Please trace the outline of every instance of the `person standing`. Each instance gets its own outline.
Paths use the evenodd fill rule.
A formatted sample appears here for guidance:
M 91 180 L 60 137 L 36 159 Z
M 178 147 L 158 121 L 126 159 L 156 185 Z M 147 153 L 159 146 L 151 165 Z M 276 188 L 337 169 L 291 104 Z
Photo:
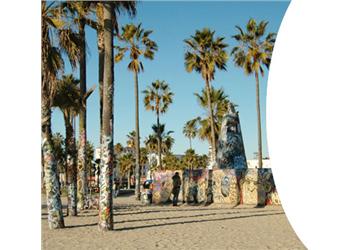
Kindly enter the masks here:
M 177 206 L 178 198 L 180 190 L 181 184 L 181 179 L 178 172 L 177 171 L 173 177 L 172 176 L 173 186 L 172 192 L 173 194 L 173 206 Z

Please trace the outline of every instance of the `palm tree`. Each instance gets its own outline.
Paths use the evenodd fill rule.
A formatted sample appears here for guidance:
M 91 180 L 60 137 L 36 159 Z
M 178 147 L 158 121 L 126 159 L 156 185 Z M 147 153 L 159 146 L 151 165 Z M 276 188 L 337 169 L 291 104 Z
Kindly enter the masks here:
M 198 168 L 199 166 L 199 157 L 195 152 L 195 150 L 191 149 L 187 149 L 189 150 L 186 150 L 185 154 L 182 160 L 182 163 L 188 168 L 192 171 L 194 168 Z
M 138 74 L 145 69 L 140 59 L 142 56 L 147 59 L 153 60 L 155 51 L 157 51 L 157 44 L 148 37 L 153 31 L 141 29 L 141 23 L 137 26 L 132 24 L 128 24 L 121 28 L 123 33 L 119 36 L 119 40 L 125 44 L 125 47 L 117 46 L 117 54 L 114 61 L 118 62 L 121 61 L 128 50 L 131 61 L 128 65 L 128 69 L 133 72 L 134 76 L 135 98 L 135 140 L 136 176 L 135 195 L 137 200 L 140 200 L 140 144 L 139 121 L 139 102 L 138 79 Z
M 213 113 L 211 100 L 210 96 L 211 88 L 211 81 L 214 80 L 214 76 L 217 69 L 222 70 L 226 70 L 226 63 L 228 56 L 225 50 L 227 46 L 223 41 L 225 37 L 218 37 L 214 39 L 215 32 L 205 27 L 202 31 L 197 30 L 194 36 L 189 39 L 184 40 L 188 48 L 187 52 L 185 54 L 185 66 L 187 71 L 191 72 L 194 70 L 199 73 L 201 73 L 202 77 L 205 81 L 206 91 L 208 98 L 208 108 L 210 115 L 211 137 L 213 152 L 213 156 L 212 160 L 214 160 L 216 156 L 215 134 Z
M 81 108 L 81 104 L 80 91 L 77 85 L 79 84 L 79 80 L 75 79 L 72 75 L 64 75 L 58 84 L 56 93 L 53 99 L 53 106 L 58 107 L 62 112 L 64 120 L 66 135 L 65 141 L 66 169 L 68 188 L 68 208 L 67 213 L 71 216 L 77 216 L 77 173 L 76 148 L 75 139 L 73 131 L 73 120 L 75 116 L 77 116 Z
M 121 153 L 122 153 L 124 148 L 121 143 L 117 143 L 114 147 L 114 150 L 116 157 L 119 157 Z
M 161 147 L 162 143 L 161 130 L 161 125 L 159 120 L 160 114 L 164 114 L 168 110 L 169 106 L 173 101 L 174 93 L 170 91 L 169 85 L 164 81 L 157 80 L 154 82 L 152 82 L 151 86 L 148 86 L 147 89 L 143 91 L 144 95 L 144 103 L 146 110 L 156 111 L 157 121 L 156 127 L 160 129 L 156 132 L 158 139 L 158 156 L 160 169 L 162 169 L 161 151 L 162 151 Z
M 135 160 L 133 155 L 129 153 L 126 153 L 128 154 L 125 154 L 119 159 L 119 163 L 120 175 L 123 176 L 126 174 L 127 174 L 128 184 L 128 189 L 130 189 L 130 182 L 131 172 L 134 166 Z
M 246 25 L 246 31 L 244 31 L 239 26 L 235 26 L 240 32 L 232 37 L 240 44 L 232 49 L 232 53 L 235 66 L 242 68 L 247 75 L 251 75 L 254 74 L 256 83 L 256 102 L 257 116 L 258 138 L 258 150 L 259 168 L 262 168 L 262 147 L 261 124 L 260 105 L 259 82 L 259 74 L 264 75 L 264 71 L 263 66 L 265 66 L 268 70 L 270 63 L 276 35 L 275 33 L 270 33 L 264 37 L 267 24 L 267 21 L 261 21 L 258 25 L 255 20 L 251 18 Z
M 198 130 L 196 120 L 191 120 L 186 122 L 183 128 L 183 134 L 188 138 L 189 138 L 190 149 L 192 149 L 192 145 L 191 140 L 197 136 Z
M 93 166 L 93 162 L 95 149 L 93 144 L 89 141 L 87 141 L 87 154 L 86 152 L 87 158 L 87 164 L 88 182 L 88 188 L 91 188 L 91 185 L 89 185 L 92 175 L 93 176 L 92 172 Z
M 144 143 L 148 152 L 153 153 L 157 153 L 158 151 L 158 138 L 156 134 L 150 134 L 149 136 L 145 138 Z
M 86 154 L 87 146 L 86 121 L 87 117 L 86 108 L 86 100 L 84 97 L 82 100 L 82 107 L 79 113 L 79 138 L 78 161 L 78 180 L 77 184 L 78 192 L 78 209 L 83 211 L 84 207 L 85 197 L 87 193 L 87 159 Z M 89 15 L 90 11 L 90 1 L 84 1 L 82 2 L 67 2 L 68 6 L 71 6 L 72 10 L 76 13 L 76 21 L 78 24 L 78 29 L 81 43 L 80 52 L 79 64 L 80 80 L 80 93 L 83 97 L 86 93 L 86 47 L 85 30 L 85 26 L 88 20 L 87 16 Z
M 164 165 L 166 170 L 178 170 L 183 168 L 183 167 L 180 161 L 173 153 L 169 152 L 165 155 L 164 160 Z
M 214 134 L 215 144 L 216 146 L 219 135 L 222 121 L 223 117 L 227 111 L 228 103 L 229 103 L 228 96 L 225 94 L 223 89 L 218 89 L 212 88 L 211 90 L 210 97 L 212 105 L 213 116 L 214 124 Z M 198 133 L 199 138 L 203 140 L 208 140 L 209 144 L 213 147 L 211 139 L 210 113 L 208 109 L 208 97 L 205 89 L 202 89 L 201 93 L 194 93 L 200 106 L 205 109 L 207 113 L 205 117 L 199 118 L 198 117 L 190 121 L 195 121 L 199 122 L 200 126 Z
M 89 25 L 97 30 L 97 36 L 98 58 L 98 77 L 99 85 L 100 107 L 100 143 L 102 143 L 102 128 L 103 94 L 103 82 L 104 60 L 104 50 L 105 52 L 104 43 L 104 25 L 103 2 L 92 2 L 92 5 L 95 9 L 96 21 L 97 19 L 96 25 Z M 136 1 L 115 1 L 114 4 L 114 10 L 118 15 L 124 11 L 130 16 L 134 16 L 136 13 Z M 118 31 L 117 20 L 116 20 L 114 29 Z
M 113 76 L 114 74 L 113 45 L 113 34 L 115 19 L 114 6 L 114 2 L 103 2 L 104 26 L 104 46 L 105 50 L 104 61 L 103 94 L 103 110 L 102 129 L 103 131 L 101 147 L 102 154 L 100 172 L 100 186 L 99 215 L 99 220 L 98 227 L 100 231 L 104 231 L 113 230 L 113 206 L 112 208 L 113 200 L 112 194 L 113 188 L 113 180 L 112 176 L 113 168 L 113 125 L 114 121 L 113 116 L 113 106 L 114 84 Z
M 61 133 L 56 133 L 52 135 L 53 146 L 53 150 L 54 156 L 57 162 L 57 169 L 58 173 L 65 173 L 65 150 L 64 146 L 65 142 L 64 138 Z
M 160 124 L 159 130 L 156 124 L 152 125 L 152 129 L 154 133 L 149 135 L 145 140 L 144 143 L 148 152 L 154 153 L 158 152 L 158 130 L 160 133 L 161 140 L 162 142 L 161 149 L 161 153 L 165 154 L 171 151 L 172 146 L 173 146 L 175 141 L 173 137 L 170 135 L 175 131 L 165 131 L 165 126 L 164 124 Z
M 141 173 L 141 179 L 143 176 L 144 171 L 145 173 L 144 168 L 145 170 L 145 165 L 147 164 L 148 160 L 148 152 L 147 148 L 143 147 L 141 147 L 140 152 L 140 157 Z
M 60 80 L 58 84 L 56 93 L 54 97 L 53 104 L 54 107 L 59 107 L 63 114 L 64 121 L 65 125 L 66 135 L 66 142 L 65 140 L 66 148 L 67 178 L 69 184 L 68 209 L 68 214 L 73 216 L 77 216 L 78 201 L 78 197 L 77 188 L 79 188 L 77 176 L 77 153 L 74 134 L 73 129 L 73 121 L 74 117 L 78 115 L 82 108 L 84 108 L 84 102 L 91 94 L 96 86 L 91 87 L 82 97 L 80 91 L 78 87 L 79 80 L 75 79 L 72 74 L 69 75 L 63 75 L 62 80 Z
M 196 127 L 197 131 L 196 135 L 202 140 L 207 140 L 209 144 L 212 148 L 210 117 L 210 113 L 208 109 L 208 100 L 206 90 L 202 89 L 201 93 L 194 93 L 200 106 L 207 111 L 205 115 L 201 117 L 199 116 L 189 121 L 185 124 L 190 124 Z M 224 115 L 227 111 L 228 103 L 229 103 L 228 96 L 224 93 L 223 89 L 219 89 L 211 88 L 210 98 L 212 103 L 213 110 L 214 126 L 215 143 L 216 145 L 219 136 L 222 120 Z
M 127 143 L 126 141 L 127 147 L 128 147 L 132 148 L 135 153 L 136 151 L 136 147 L 135 140 L 136 142 L 135 136 L 136 138 L 136 133 L 134 129 L 133 131 L 129 132 L 129 134 L 127 136 Z
M 49 228 L 55 229 L 64 227 L 64 223 L 59 188 L 59 183 L 57 173 L 57 165 L 53 152 L 53 148 L 51 126 L 51 110 L 53 97 L 55 94 L 57 83 L 57 75 L 62 72 L 64 67 L 64 62 L 61 53 L 65 53 L 74 68 L 79 57 L 79 37 L 71 30 L 65 28 L 65 24 L 61 17 L 61 12 L 54 2 L 48 4 L 42 1 L 41 15 L 42 19 L 41 26 L 41 49 L 42 59 L 41 63 L 42 67 L 41 96 L 41 112 L 42 142 L 42 149 L 45 177 L 45 181 L 47 204 Z M 58 40 L 58 45 L 53 42 Z

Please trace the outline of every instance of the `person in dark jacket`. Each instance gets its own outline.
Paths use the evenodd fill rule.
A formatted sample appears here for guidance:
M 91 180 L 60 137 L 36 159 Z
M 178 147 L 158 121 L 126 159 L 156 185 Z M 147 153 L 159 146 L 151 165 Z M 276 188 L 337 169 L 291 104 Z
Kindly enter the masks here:
M 177 171 L 173 177 L 172 176 L 173 183 L 173 187 L 172 191 L 173 195 L 173 206 L 177 206 L 178 198 L 180 190 L 181 184 L 181 179 L 178 172 Z

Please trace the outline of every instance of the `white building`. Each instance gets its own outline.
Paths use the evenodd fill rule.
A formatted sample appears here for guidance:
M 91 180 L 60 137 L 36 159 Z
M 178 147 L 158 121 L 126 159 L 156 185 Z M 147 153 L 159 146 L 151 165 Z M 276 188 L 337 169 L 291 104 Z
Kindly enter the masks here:
M 247 160 L 248 169 L 249 168 L 258 168 L 258 159 L 250 159 L 252 160 Z M 270 160 L 268 159 L 264 159 L 262 160 L 263 166 L 261 167 L 266 168 L 271 168 L 270 164 Z

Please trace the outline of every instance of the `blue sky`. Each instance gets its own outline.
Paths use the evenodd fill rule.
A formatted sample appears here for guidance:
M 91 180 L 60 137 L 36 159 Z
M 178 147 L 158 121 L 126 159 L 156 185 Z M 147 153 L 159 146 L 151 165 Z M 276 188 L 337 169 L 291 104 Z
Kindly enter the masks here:
M 182 135 L 182 129 L 185 122 L 197 116 L 204 114 L 204 110 L 200 108 L 193 93 L 200 92 L 204 85 L 204 81 L 198 73 L 186 73 L 184 66 L 184 54 L 186 49 L 183 40 L 194 34 L 197 29 L 208 27 L 216 31 L 216 35 L 226 37 L 225 42 L 229 44 L 229 53 L 236 42 L 230 37 L 236 33 L 235 24 L 244 27 L 249 18 L 253 17 L 258 21 L 265 20 L 269 22 L 267 32 L 277 32 L 289 2 L 260 2 L 139 2 L 137 8 L 137 16 L 131 19 L 125 15 L 121 15 L 118 20 L 120 25 L 142 22 L 144 28 L 153 30 L 151 38 L 157 42 L 159 48 L 153 61 L 143 60 L 145 71 L 139 75 L 139 88 L 141 92 L 156 79 L 165 80 L 170 86 L 175 95 L 174 100 L 167 113 L 160 118 L 161 122 L 166 124 L 166 129 L 174 131 L 175 144 L 172 151 L 177 154 L 182 154 L 189 146 L 188 139 Z M 241 69 L 235 67 L 231 57 L 227 64 L 227 71 L 218 71 L 212 84 L 216 88 L 223 88 L 231 101 L 237 104 L 240 115 L 243 136 L 247 158 L 252 159 L 257 149 L 257 136 L 255 90 L 255 81 L 253 76 L 246 76 Z M 127 70 L 128 59 L 126 56 L 123 62 L 115 64 L 114 127 L 114 143 L 120 142 L 125 145 L 127 134 L 134 129 L 134 112 L 135 108 L 133 74 Z M 95 146 L 99 146 L 99 98 L 98 87 L 87 101 L 87 137 Z M 86 30 L 88 47 L 87 70 L 87 86 L 98 85 L 98 63 L 96 39 L 96 32 L 87 26 Z M 141 147 L 145 138 L 152 132 L 151 127 L 156 121 L 156 117 L 154 113 L 145 110 L 143 106 L 143 96 L 140 92 L 140 124 Z M 265 115 L 267 81 L 268 73 L 265 77 L 260 79 L 260 88 L 263 142 L 263 157 L 268 156 L 266 138 Z M 62 113 L 57 109 L 53 109 L 52 130 L 64 134 L 64 125 Z M 208 153 L 208 142 L 195 139 L 192 144 L 197 153 Z M 66 62 L 66 72 L 71 73 L 70 65 Z M 78 70 L 74 74 L 78 77 Z

